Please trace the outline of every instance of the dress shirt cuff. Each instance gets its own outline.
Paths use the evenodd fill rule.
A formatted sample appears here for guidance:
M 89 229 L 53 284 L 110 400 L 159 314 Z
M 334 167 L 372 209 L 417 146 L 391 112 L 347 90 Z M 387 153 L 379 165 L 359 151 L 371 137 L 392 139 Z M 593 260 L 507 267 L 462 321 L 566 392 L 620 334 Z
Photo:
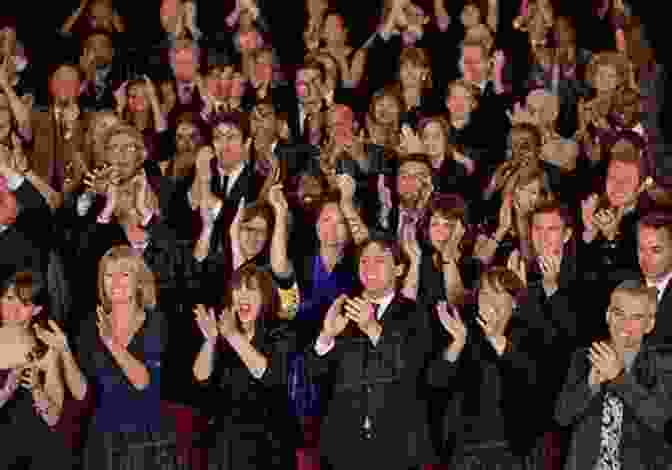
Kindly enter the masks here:
M 597 394 L 601 389 L 601 384 L 590 384 L 589 382 L 589 388 L 591 396 L 593 396 Z
M 78 197 L 76 205 L 77 214 L 81 217 L 86 215 L 90 209 L 94 201 L 94 194 L 87 192 L 85 192 Z
M 448 28 L 450 24 L 451 20 L 450 16 L 446 15 L 439 15 L 441 16 L 437 16 L 436 20 L 439 31 L 443 32 L 447 31 Z
M 13 192 L 17 191 L 19 187 L 24 183 L 25 177 L 16 173 L 12 172 L 8 174 L 7 179 L 7 186 L 9 190 Z
M 263 367 L 261 368 L 251 368 L 250 371 L 251 374 L 255 379 L 260 380 L 264 375 L 267 369 L 267 367 Z
M 378 33 L 382 40 L 386 42 L 392 37 L 393 33 L 380 30 L 379 29 Z
M 443 353 L 443 359 L 446 360 L 451 363 L 455 363 L 459 357 L 459 353 L 454 351 L 451 351 L 450 348 L 446 348 Z
M 319 356 L 323 356 L 332 350 L 335 344 L 334 338 L 324 338 L 321 334 L 317 340 L 314 347 L 315 353 Z
M 584 230 L 583 233 L 582 238 L 585 243 L 592 243 L 592 241 L 594 241 L 597 236 L 597 232 L 592 230 Z

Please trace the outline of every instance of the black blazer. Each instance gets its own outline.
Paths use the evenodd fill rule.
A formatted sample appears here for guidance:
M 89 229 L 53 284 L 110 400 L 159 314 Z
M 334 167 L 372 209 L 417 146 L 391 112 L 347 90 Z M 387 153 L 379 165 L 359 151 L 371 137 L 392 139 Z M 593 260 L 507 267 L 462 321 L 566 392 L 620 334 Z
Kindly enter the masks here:
M 507 331 L 508 347 L 500 357 L 485 337 L 481 328 L 476 321 L 477 305 L 469 303 L 461 313 L 467 329 L 467 342 L 456 362 L 452 363 L 442 357 L 443 348 L 449 344 L 449 336 L 441 326 L 434 326 L 435 331 L 439 329 L 442 339 L 437 339 L 433 358 L 427 370 L 428 382 L 432 387 L 451 390 L 445 399 L 448 412 L 444 417 L 443 433 L 446 444 L 465 450 L 472 447 L 494 442 L 505 443 L 518 455 L 527 455 L 536 438 L 536 404 L 534 400 L 538 387 L 538 367 L 536 361 L 530 353 L 527 322 L 514 312 Z M 533 412 L 527 417 L 525 427 L 520 427 L 520 416 L 529 411 Z
M 321 375 L 331 372 L 333 387 L 326 417 L 322 424 L 321 439 L 321 452 L 335 468 L 407 468 L 431 461 L 433 453 L 429 439 L 429 433 L 424 404 L 418 396 L 419 386 L 431 348 L 431 336 L 418 320 L 421 314 L 413 301 L 397 295 L 384 313 L 381 322 L 384 327 L 378 344 L 374 347 L 366 336 L 355 334 L 337 337 L 333 349 L 323 356 L 317 356 L 311 343 L 306 360 L 309 374 Z M 372 421 L 373 439 L 366 441 L 359 435 L 366 415 Z
M 15 191 L 18 212 L 15 222 L 0 233 L 0 252 L 2 256 L 0 262 L 0 282 L 4 281 L 17 272 L 24 270 L 28 270 L 38 273 L 46 273 L 47 269 L 48 251 L 51 245 L 52 223 L 52 218 L 48 208 L 43 198 L 28 180 L 24 180 L 20 187 Z
M 573 427 L 573 434 L 566 466 L 567 470 L 592 469 L 599 455 L 604 393 L 608 390 L 616 394 L 624 403 L 621 449 L 622 467 L 626 469 L 668 469 L 672 458 L 672 447 L 664 438 L 664 427 L 672 416 L 672 349 L 668 347 L 643 347 L 637 356 L 630 372 L 611 383 L 601 385 L 599 391 L 592 395 L 588 383 L 590 366 L 587 349 L 578 350 L 574 355 L 565 385 L 557 402 L 555 417 L 560 425 Z

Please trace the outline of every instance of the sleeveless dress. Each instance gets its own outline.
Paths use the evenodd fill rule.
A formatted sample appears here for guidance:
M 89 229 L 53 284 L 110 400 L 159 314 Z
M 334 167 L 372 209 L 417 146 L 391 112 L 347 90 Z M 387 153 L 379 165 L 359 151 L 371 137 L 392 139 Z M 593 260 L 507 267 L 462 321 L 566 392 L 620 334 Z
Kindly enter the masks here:
M 184 462 L 178 463 L 176 446 L 175 425 L 161 413 L 160 374 L 164 339 L 161 334 L 164 320 L 159 311 L 147 310 L 146 322 L 135 335 L 128 346 L 128 351 L 149 370 L 150 384 L 144 390 L 137 390 L 128 380 L 124 373 L 99 338 L 94 321 L 89 321 L 88 328 L 83 329 L 79 339 L 78 349 L 80 366 L 90 385 L 89 391 L 94 394 L 95 410 L 89 427 L 84 454 L 84 469 L 107 470 L 123 469 L 136 470 L 172 470 L 180 468 Z

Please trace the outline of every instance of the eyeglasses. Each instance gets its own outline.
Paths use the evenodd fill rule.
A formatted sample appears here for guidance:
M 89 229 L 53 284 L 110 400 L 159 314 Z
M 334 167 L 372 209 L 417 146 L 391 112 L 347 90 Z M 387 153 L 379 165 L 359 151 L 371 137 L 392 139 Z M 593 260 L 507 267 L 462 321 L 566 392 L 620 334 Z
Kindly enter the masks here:
M 267 232 L 267 228 L 259 228 L 249 225 L 241 225 L 241 230 L 248 232 L 257 236 L 266 236 L 268 231 Z
M 134 143 L 128 143 L 130 144 L 118 145 L 110 145 L 106 146 L 106 151 L 116 154 L 126 153 L 135 153 L 139 152 L 141 148 L 138 144 Z
M 608 312 L 611 317 L 615 320 L 619 322 L 630 321 L 634 321 L 641 322 L 651 318 L 651 315 L 644 314 L 642 313 L 638 313 L 627 315 L 622 311 L 618 309 L 609 309 Z

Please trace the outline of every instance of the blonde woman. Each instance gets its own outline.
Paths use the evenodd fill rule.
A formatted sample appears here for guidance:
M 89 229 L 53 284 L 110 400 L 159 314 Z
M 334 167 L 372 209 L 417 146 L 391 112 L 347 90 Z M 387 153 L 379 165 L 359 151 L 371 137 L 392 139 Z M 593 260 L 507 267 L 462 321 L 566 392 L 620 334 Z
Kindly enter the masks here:
M 85 448 L 84 469 L 154 468 L 178 468 L 171 451 L 159 447 L 170 441 L 167 433 L 169 429 L 160 413 L 160 381 L 163 349 L 165 344 L 163 315 L 156 309 L 155 279 L 141 256 L 128 246 L 114 246 L 105 253 L 98 266 L 98 304 L 95 314 L 91 313 L 83 321 L 77 341 L 78 361 L 64 361 L 64 377 L 73 396 L 81 401 L 88 393 L 93 395 L 95 407 Z

